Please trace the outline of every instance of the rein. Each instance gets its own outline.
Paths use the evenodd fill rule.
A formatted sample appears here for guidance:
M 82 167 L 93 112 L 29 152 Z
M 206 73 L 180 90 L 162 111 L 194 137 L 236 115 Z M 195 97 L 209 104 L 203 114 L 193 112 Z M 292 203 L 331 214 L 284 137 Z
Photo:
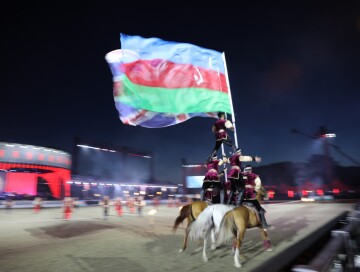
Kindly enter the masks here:
M 194 222 L 195 218 L 193 214 L 192 207 L 192 206 L 191 204 L 190 208 L 191 207 L 190 215 Z

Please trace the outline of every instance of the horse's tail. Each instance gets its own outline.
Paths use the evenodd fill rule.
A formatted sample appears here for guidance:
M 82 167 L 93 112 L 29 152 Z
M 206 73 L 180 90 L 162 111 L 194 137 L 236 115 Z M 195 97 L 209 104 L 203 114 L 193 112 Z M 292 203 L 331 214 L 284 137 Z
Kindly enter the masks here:
M 195 221 L 192 222 L 189 226 L 189 239 L 192 241 L 196 241 L 201 238 L 204 238 L 206 234 L 213 226 L 213 205 L 209 205 L 211 206 L 206 207 L 200 214 Z
M 223 244 L 227 242 L 233 238 L 233 231 L 236 230 L 236 226 L 235 221 L 234 214 L 233 210 L 228 210 L 225 214 L 222 219 L 220 225 L 218 232 L 216 234 L 216 243 L 219 245 Z
M 180 209 L 180 213 L 179 215 L 175 220 L 172 230 L 174 232 L 178 229 L 179 225 L 187 218 L 191 215 L 192 211 L 192 205 L 190 204 L 188 204 L 184 206 Z

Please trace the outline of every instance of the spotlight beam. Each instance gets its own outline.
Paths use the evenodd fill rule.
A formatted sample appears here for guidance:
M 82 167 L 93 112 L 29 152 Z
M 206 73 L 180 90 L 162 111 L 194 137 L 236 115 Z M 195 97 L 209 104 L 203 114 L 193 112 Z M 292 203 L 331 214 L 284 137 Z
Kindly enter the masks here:
M 332 144 L 327 142 L 327 145 L 333 147 L 338 153 L 346 158 L 356 165 L 359 166 L 360 166 L 360 163 L 356 160 L 347 154 L 343 151 L 341 149 L 339 146 Z M 290 132 L 300 134 L 309 138 L 314 139 L 322 138 L 320 134 L 315 135 L 311 135 L 293 128 Z M 319 128 L 322 129 L 326 129 L 323 127 Z M 325 133 L 324 135 L 326 135 Z

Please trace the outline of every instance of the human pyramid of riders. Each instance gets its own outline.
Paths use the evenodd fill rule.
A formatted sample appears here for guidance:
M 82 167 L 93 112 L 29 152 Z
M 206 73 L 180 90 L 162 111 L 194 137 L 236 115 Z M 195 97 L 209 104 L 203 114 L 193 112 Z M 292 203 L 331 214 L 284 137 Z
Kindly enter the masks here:
M 266 212 L 260 204 L 256 197 L 258 192 L 261 187 L 261 180 L 259 176 L 252 172 L 252 167 L 248 164 L 242 169 L 241 162 L 261 162 L 261 157 L 242 155 L 241 150 L 235 146 L 228 133 L 228 130 L 234 131 L 234 127 L 231 121 L 227 120 L 224 112 L 218 112 L 218 118 L 212 128 L 216 140 L 214 148 L 206 161 L 206 165 L 207 171 L 204 178 L 201 195 L 201 200 L 214 204 L 218 203 L 237 206 L 241 206 L 245 202 L 252 203 L 258 211 L 260 220 L 264 228 L 271 227 L 267 223 L 265 217 Z M 228 158 L 226 154 L 222 154 L 222 158 L 218 158 L 217 153 L 220 148 L 224 144 L 232 148 L 233 151 Z M 224 169 L 219 173 L 219 167 L 224 165 Z M 227 177 L 225 183 L 221 178 L 225 175 Z M 230 166 L 229 172 L 226 166 L 227 162 Z

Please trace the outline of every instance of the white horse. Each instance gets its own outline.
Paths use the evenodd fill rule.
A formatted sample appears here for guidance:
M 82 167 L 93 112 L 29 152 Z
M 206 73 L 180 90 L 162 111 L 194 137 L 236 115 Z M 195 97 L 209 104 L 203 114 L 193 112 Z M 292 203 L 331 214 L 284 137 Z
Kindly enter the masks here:
M 217 204 L 212 204 L 205 208 L 199 215 L 196 220 L 191 223 L 188 228 L 188 236 L 191 241 L 198 241 L 199 239 L 203 239 L 203 247 L 202 258 L 204 262 L 207 262 L 208 260 L 206 252 L 207 246 L 207 241 L 210 237 L 211 241 L 211 249 L 214 250 L 216 249 L 216 243 L 215 238 L 219 230 L 220 224 L 222 219 L 226 212 L 235 208 L 236 207 L 231 205 Z

